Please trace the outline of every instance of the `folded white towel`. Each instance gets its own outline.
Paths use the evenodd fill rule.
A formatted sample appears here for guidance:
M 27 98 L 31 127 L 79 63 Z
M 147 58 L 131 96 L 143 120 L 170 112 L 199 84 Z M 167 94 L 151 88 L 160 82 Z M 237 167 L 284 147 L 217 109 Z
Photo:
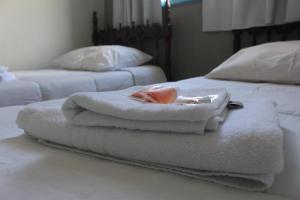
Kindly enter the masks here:
M 12 73 L 8 72 L 2 72 L 4 73 L 0 73 L 0 82 L 3 82 L 16 80 L 16 76 Z
M 64 145 L 75 151 L 92 152 L 98 153 L 99 157 L 124 163 L 147 167 L 175 173 L 215 182 L 234 187 L 255 191 L 260 191 L 268 188 L 273 184 L 274 175 L 280 173 L 283 168 L 283 135 L 278 123 L 277 114 L 272 102 L 258 101 L 244 102 L 245 109 L 230 111 L 226 120 L 218 132 L 204 135 L 186 134 L 167 134 L 159 132 L 153 132 L 133 131 L 122 129 L 110 128 L 73 126 L 68 124 L 61 111 L 61 101 L 34 104 L 27 107 L 19 113 L 17 122 L 20 128 L 24 129 L 31 136 L 56 144 Z
M 67 99 L 62 108 L 64 114 L 71 124 L 82 126 L 96 126 L 122 128 L 134 130 L 164 131 L 173 132 L 202 134 L 206 131 L 213 131 L 217 130 L 219 125 L 226 118 L 226 107 L 230 98 L 226 90 L 213 88 L 209 89 L 205 88 L 199 88 L 199 86 L 190 84 L 179 87 L 179 95 L 186 96 L 199 96 L 216 95 L 216 99 L 212 103 L 195 105 L 190 105 L 168 104 L 167 105 L 146 103 L 133 100 L 128 96 L 142 89 L 142 87 L 135 87 L 120 91 L 93 93 L 84 93 L 76 94 Z

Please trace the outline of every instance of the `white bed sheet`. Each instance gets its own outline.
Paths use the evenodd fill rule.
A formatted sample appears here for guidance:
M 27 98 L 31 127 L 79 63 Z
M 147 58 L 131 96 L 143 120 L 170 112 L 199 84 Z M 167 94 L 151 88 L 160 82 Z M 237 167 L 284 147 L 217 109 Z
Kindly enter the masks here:
M 239 100 L 245 98 L 271 98 L 277 101 L 279 112 L 284 113 L 280 115 L 280 124 L 286 132 L 285 137 L 285 146 L 286 168 L 282 175 L 278 176 L 275 184 L 268 193 L 254 193 L 233 189 L 218 185 L 175 175 L 139 168 L 123 165 L 77 154 L 58 150 L 46 147 L 23 135 L 22 131 L 17 128 L 14 122 L 18 111 L 23 106 L 0 108 L 0 188 L 1 196 L 5 199 L 41 199 L 45 200 L 56 199 L 128 199 L 132 200 L 137 199 L 141 200 L 156 199 L 213 199 L 245 199 L 260 199 L 264 200 L 273 199 L 284 199 L 280 194 L 300 200 L 300 193 L 298 188 L 300 184 L 300 132 L 299 106 L 294 99 L 300 96 L 300 86 L 289 86 L 266 84 L 257 84 L 206 80 L 202 78 L 197 78 L 184 81 L 185 82 L 211 86 L 225 86 L 233 93 L 233 98 Z M 283 92 L 287 96 L 282 96 Z
M 137 67 L 124 68 L 123 71 L 98 72 L 78 71 L 72 71 L 56 69 L 29 71 L 18 71 L 14 72 L 18 79 L 19 80 L 0 83 L 0 107 L 19 105 L 23 105 L 39 101 L 57 99 L 66 97 L 77 92 L 84 92 L 107 91 L 124 89 L 136 85 L 145 85 L 163 82 L 167 81 L 165 75 L 161 68 L 154 66 L 141 66 Z
M 29 71 L 18 71 L 14 72 L 18 79 L 22 80 L 31 81 L 39 85 L 41 90 L 43 100 L 49 100 L 53 99 L 64 98 L 74 93 L 79 92 L 92 92 L 99 91 L 118 90 L 127 88 L 136 85 L 145 85 L 163 82 L 167 81 L 161 68 L 154 66 L 140 66 L 138 67 L 123 68 L 123 71 L 96 72 L 82 71 L 75 71 L 56 69 L 43 70 Z
M 42 100 L 42 96 L 39 85 L 33 82 L 20 80 L 14 80 L 16 81 L 12 81 L 4 82 L 0 83 L 0 107 L 5 106 L 19 105 L 23 105 L 36 102 Z
M 266 99 L 274 101 L 277 104 L 276 107 L 279 114 L 280 125 L 284 131 L 284 146 L 285 168 L 282 174 L 276 177 L 274 185 L 269 192 L 276 194 L 282 194 L 296 199 L 300 199 L 300 122 L 300 105 L 299 101 L 300 97 L 300 85 L 284 85 L 278 84 L 256 83 L 252 83 L 228 81 L 215 80 L 200 78 L 202 77 L 185 80 L 178 83 L 185 83 L 185 82 L 198 84 L 203 86 L 214 87 L 226 87 L 231 94 L 233 100 L 238 100 L 242 101 L 245 99 Z

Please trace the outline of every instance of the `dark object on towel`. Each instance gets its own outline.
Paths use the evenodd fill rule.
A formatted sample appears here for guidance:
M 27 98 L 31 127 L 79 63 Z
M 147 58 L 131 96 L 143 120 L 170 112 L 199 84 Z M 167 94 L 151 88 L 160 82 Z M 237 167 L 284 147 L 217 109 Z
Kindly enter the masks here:
M 243 103 L 238 101 L 229 101 L 228 105 L 227 106 L 228 109 L 230 110 L 239 109 L 243 109 L 244 107 Z

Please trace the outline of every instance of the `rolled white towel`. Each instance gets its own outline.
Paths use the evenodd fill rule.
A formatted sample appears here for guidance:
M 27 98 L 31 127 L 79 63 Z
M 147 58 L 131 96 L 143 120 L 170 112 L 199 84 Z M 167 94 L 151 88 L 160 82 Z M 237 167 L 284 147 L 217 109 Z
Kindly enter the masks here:
M 8 72 L 2 72 L 4 73 L 0 73 L 0 82 L 4 82 L 16 80 L 16 76 L 12 73 Z

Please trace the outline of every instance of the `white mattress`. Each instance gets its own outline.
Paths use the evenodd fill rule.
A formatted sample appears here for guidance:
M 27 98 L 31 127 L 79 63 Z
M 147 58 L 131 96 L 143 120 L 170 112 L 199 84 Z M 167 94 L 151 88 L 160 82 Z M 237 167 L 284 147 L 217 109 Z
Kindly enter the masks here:
M 17 81 L 5 82 L 0 83 L 0 107 L 3 106 L 19 105 L 23 105 L 35 102 L 43 100 L 42 99 L 42 95 L 40 91 L 39 85 L 33 82 L 26 81 L 20 80 L 15 80 Z
M 115 90 L 124 89 L 136 85 L 145 85 L 163 82 L 166 80 L 164 74 L 160 68 L 155 66 L 141 66 L 137 67 L 132 67 L 123 69 L 123 71 L 96 72 L 82 71 L 75 71 L 56 69 L 43 70 L 31 71 L 21 71 L 15 72 L 18 79 L 32 81 L 40 85 L 41 90 L 43 98 L 43 100 L 48 100 L 62 98 L 69 96 L 71 94 L 78 92 L 89 92 L 100 91 Z
M 167 81 L 166 80 L 164 73 L 159 67 L 153 66 L 140 66 L 138 67 L 132 67 L 123 69 L 123 71 L 98 72 L 78 71 L 73 71 L 56 69 L 29 71 L 18 71 L 14 72 L 18 79 L 17 81 L 13 81 L 0 84 L 0 106 L 22 105 L 43 100 L 49 100 L 68 97 L 68 96 L 77 92 L 88 92 L 103 91 L 124 89 L 136 85 L 145 85 L 163 82 Z
M 256 99 L 267 99 L 276 102 L 276 107 L 279 114 L 280 125 L 284 131 L 284 146 L 285 168 L 284 172 L 275 179 L 275 183 L 269 192 L 277 194 L 281 194 L 292 197 L 296 199 L 300 199 L 300 192 L 299 188 L 300 184 L 300 106 L 299 102 L 300 96 L 300 86 L 296 85 L 262 84 L 227 81 L 221 81 L 202 78 L 195 78 L 182 81 L 182 83 L 186 82 L 204 85 L 210 87 L 226 87 L 231 94 L 233 100 Z
M 246 98 L 266 98 L 275 100 L 280 113 L 280 122 L 285 132 L 285 151 L 286 165 L 283 174 L 276 178 L 276 183 L 268 193 L 254 193 L 237 190 L 214 184 L 160 172 L 118 164 L 69 152 L 62 151 L 46 147 L 23 135 L 21 130 L 16 128 L 14 122 L 17 111 L 23 107 L 9 107 L 0 109 L 0 188 L 1 196 L 5 199 L 41 199 L 45 200 L 56 199 L 100 199 L 126 199 L 130 200 L 167 199 L 225 199 L 235 200 L 260 199 L 264 200 L 273 199 L 285 199 L 281 195 L 300 200 L 300 192 L 298 188 L 300 184 L 300 135 L 300 110 L 297 100 L 300 96 L 300 86 L 290 86 L 266 84 L 257 84 L 206 80 L 201 78 L 197 78 L 184 81 L 185 82 L 211 86 L 226 86 L 232 93 L 233 98 L 239 100 Z

